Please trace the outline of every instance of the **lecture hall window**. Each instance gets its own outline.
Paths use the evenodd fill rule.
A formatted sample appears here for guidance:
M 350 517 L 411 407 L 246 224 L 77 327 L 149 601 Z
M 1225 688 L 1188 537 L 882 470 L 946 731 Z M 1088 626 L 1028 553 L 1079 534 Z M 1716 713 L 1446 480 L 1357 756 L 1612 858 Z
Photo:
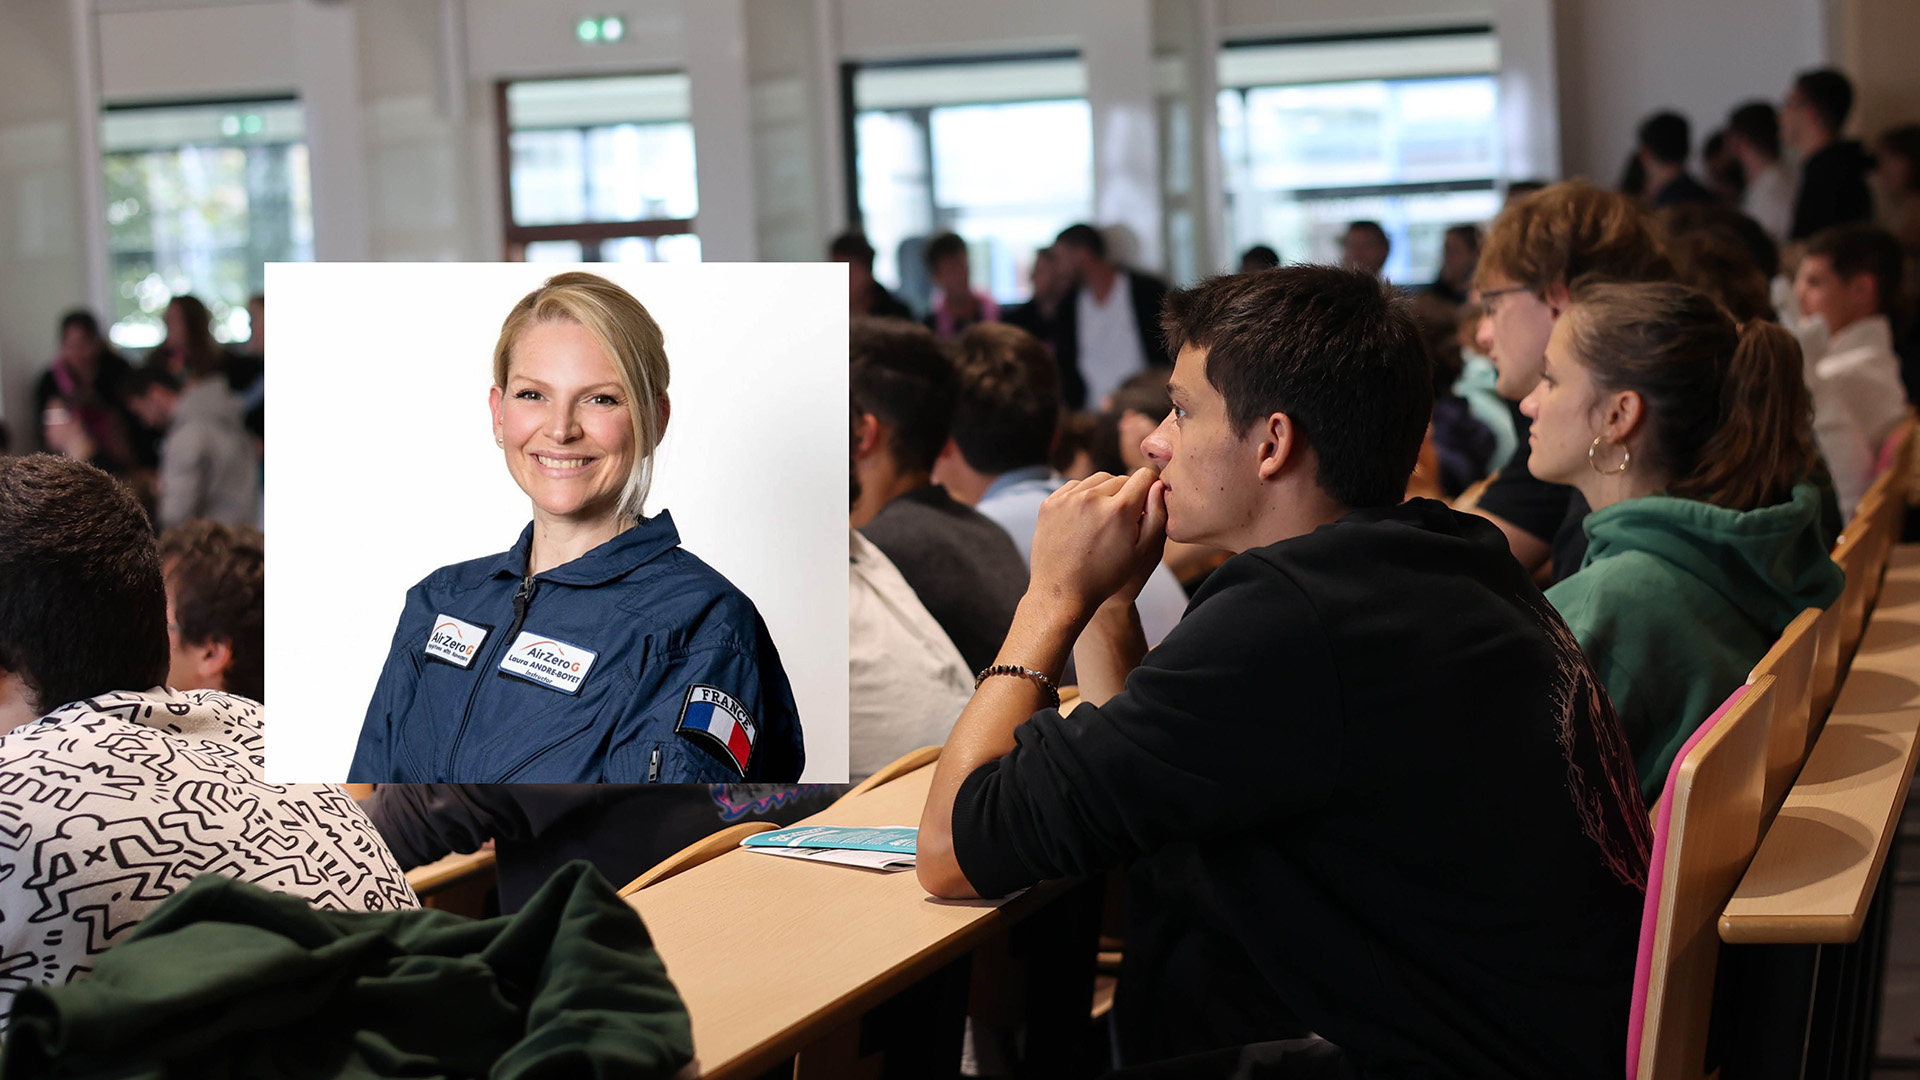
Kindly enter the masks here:
M 1271 244 L 1289 262 L 1339 262 L 1341 234 L 1349 220 L 1370 219 L 1380 221 L 1394 243 L 1385 276 L 1400 285 L 1422 285 L 1435 279 L 1445 229 L 1452 224 L 1489 221 L 1498 211 L 1497 41 L 1483 27 L 1351 38 L 1231 43 L 1220 51 L 1218 104 L 1229 240 L 1235 254 L 1255 244 Z
M 1091 220 L 1093 213 L 1091 114 L 1087 102 L 1085 64 L 1071 53 L 973 60 L 905 61 L 849 65 L 855 213 L 876 251 L 875 275 L 918 310 L 926 310 L 931 288 L 920 254 L 927 239 L 951 229 L 969 242 L 974 286 L 1004 302 L 1026 299 L 1033 255 L 1069 223 Z
M 110 108 L 103 113 L 101 126 L 112 302 L 106 317 L 109 338 L 122 349 L 139 350 L 155 346 L 164 338 L 163 311 L 172 295 L 191 293 L 209 305 L 218 341 L 245 341 L 251 334 L 246 308 L 249 296 L 263 289 L 266 262 L 313 260 L 312 200 L 303 111 L 297 100 L 261 101 Z
M 499 84 L 504 125 L 501 154 L 507 198 L 506 257 L 511 260 L 569 262 L 699 262 L 701 252 L 695 224 L 698 203 L 689 82 L 684 73 L 526 81 Z

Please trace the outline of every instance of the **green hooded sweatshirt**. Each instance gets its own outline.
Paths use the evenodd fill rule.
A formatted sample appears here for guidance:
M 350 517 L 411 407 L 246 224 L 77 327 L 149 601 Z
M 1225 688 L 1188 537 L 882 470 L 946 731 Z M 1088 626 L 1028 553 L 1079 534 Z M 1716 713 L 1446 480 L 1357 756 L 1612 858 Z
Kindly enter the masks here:
M 1693 499 L 1659 496 L 1630 499 L 1591 513 L 1584 524 L 1589 544 L 1582 570 L 1548 589 L 1545 595 L 1565 619 L 1610 696 L 1635 760 L 1643 796 L 1650 805 L 1662 792 L 1672 760 L 1689 736 L 1743 681 L 1788 624 L 1802 609 L 1828 606 L 1842 591 L 1843 573 L 1830 557 L 1819 528 L 1819 494 L 1813 484 L 1801 483 L 1786 502 L 1749 511 L 1731 510 Z

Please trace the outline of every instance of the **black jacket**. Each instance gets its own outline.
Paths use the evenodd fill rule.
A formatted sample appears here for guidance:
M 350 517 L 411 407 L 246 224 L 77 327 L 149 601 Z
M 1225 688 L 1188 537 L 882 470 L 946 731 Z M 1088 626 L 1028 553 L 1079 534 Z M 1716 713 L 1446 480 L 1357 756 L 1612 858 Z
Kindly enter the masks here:
M 1137 941 L 1130 918 L 1126 964 L 1153 966 L 1143 990 L 1164 998 L 1232 1002 L 1250 1022 L 1218 1034 L 1241 1043 L 1297 1034 L 1296 1022 L 1343 1047 L 1368 1077 L 1614 1077 L 1621 1069 L 1650 838 L 1631 762 L 1606 696 L 1569 631 L 1510 556 L 1503 536 L 1487 522 L 1427 499 L 1355 513 L 1310 534 L 1236 556 L 1209 577 L 1179 624 L 1106 705 L 1039 713 L 1016 729 L 1016 749 L 965 779 L 952 814 L 955 858 L 982 895 L 999 895 L 1043 878 L 1089 873 L 1137 859 L 1151 871 L 1156 933 Z M 1115 1009 L 1120 1030 L 1157 1018 L 1127 1007 L 1130 973 Z M 1182 963 L 1180 957 L 1236 957 L 1232 963 Z
M 1077 303 L 1082 286 L 1077 286 L 1066 294 L 1055 314 L 1053 346 L 1060 373 L 1063 401 L 1069 409 L 1097 408 L 1100 402 L 1087 402 L 1087 385 L 1080 367 L 1080 342 L 1077 321 Z M 1160 321 L 1162 305 L 1169 286 L 1162 280 L 1133 269 L 1121 267 L 1129 282 L 1130 299 L 1143 352 L 1149 364 L 1171 365 L 1173 361 L 1165 347 Z
M 1873 207 L 1866 176 L 1873 165 L 1873 159 L 1858 141 L 1836 141 L 1809 157 L 1804 163 L 1789 236 L 1793 240 L 1805 239 L 1830 226 L 1872 219 Z

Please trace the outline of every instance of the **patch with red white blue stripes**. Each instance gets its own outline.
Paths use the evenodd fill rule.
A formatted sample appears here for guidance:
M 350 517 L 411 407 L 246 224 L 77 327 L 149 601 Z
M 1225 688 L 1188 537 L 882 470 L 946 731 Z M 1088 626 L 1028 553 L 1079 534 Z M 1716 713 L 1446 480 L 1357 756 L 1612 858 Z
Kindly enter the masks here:
M 675 731 L 687 737 L 734 768 L 742 779 L 747 778 L 757 738 L 757 726 L 748 710 L 733 697 L 712 686 L 695 685 L 689 688 Z

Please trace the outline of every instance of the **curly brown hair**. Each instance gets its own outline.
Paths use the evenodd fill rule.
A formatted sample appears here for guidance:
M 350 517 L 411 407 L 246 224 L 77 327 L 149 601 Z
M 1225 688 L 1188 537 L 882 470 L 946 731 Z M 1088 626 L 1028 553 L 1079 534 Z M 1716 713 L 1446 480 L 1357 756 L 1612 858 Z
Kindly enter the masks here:
M 264 543 L 260 530 L 199 519 L 171 527 L 160 536 L 158 546 L 180 639 L 192 645 L 224 640 L 229 645 L 233 659 L 224 676 L 225 691 L 264 702 Z

